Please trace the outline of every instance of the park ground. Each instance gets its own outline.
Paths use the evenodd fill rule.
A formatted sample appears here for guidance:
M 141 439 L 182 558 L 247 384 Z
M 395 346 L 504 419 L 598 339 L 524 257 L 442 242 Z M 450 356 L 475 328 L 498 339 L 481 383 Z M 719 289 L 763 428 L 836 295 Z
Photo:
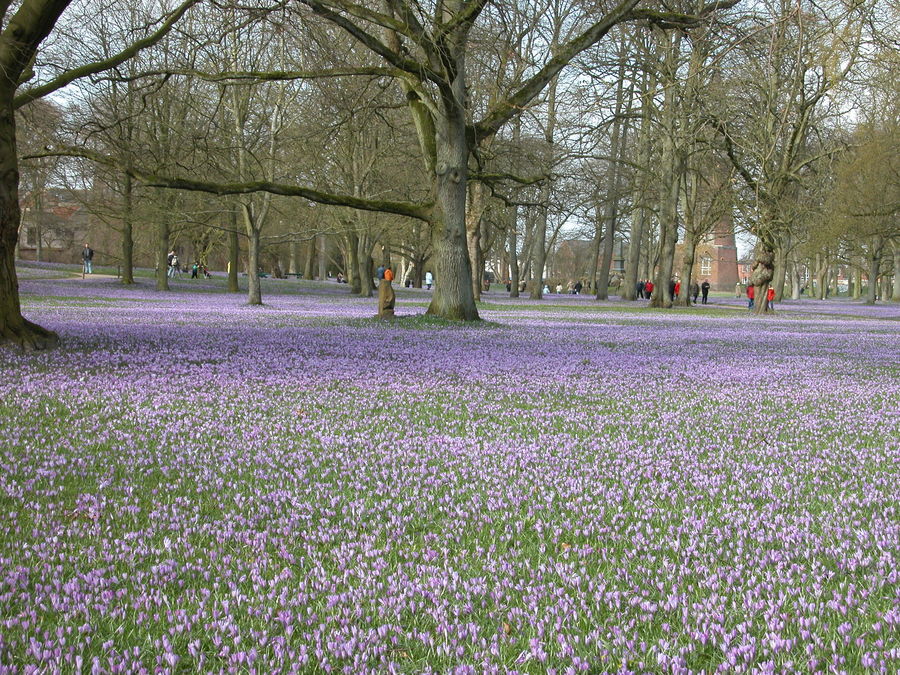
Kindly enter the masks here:
M 710 306 L 662 311 L 631 303 L 562 295 L 539 303 L 491 292 L 479 308 L 483 322 L 462 326 L 426 317 L 428 291 L 399 289 L 396 322 L 375 320 L 375 299 L 352 298 L 345 285 L 264 279 L 262 307 L 224 292 L 224 280 L 177 279 L 170 293 L 155 292 L 149 277 L 125 288 L 113 276 L 75 276 L 62 267 L 31 266 L 20 269 L 23 314 L 60 334 L 61 347 L 43 354 L 0 349 L 0 673 L 11 672 L 557 672 L 898 672 L 900 653 L 900 306 L 812 300 L 782 303 L 771 317 L 750 317 L 741 299 L 715 295 Z

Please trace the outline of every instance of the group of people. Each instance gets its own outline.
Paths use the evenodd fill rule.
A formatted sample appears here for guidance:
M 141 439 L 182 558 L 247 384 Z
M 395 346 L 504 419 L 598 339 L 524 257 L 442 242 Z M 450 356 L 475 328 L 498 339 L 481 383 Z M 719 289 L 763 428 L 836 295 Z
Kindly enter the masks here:
M 755 306 L 755 287 L 749 283 L 746 289 L 746 296 L 748 300 L 748 309 L 752 310 Z M 775 291 L 773 287 L 769 286 L 766 291 L 766 300 L 768 304 L 768 308 L 774 310 Z
M 174 278 L 183 271 L 187 272 L 187 267 L 183 270 L 176 252 L 173 248 L 167 255 L 167 277 Z M 195 261 L 190 268 L 192 279 L 198 278 L 201 274 L 203 278 L 211 278 L 211 274 L 206 266 L 199 261 Z
M 710 284 L 708 280 L 704 280 L 702 284 L 699 284 L 695 281 L 690 284 L 689 292 L 693 302 L 696 303 L 702 293 L 702 304 L 708 304 L 708 297 L 710 288 Z M 636 298 L 651 299 L 655 286 L 650 279 L 636 281 Z M 680 280 L 672 279 L 669 284 L 669 293 L 672 298 L 677 299 L 680 297 L 682 288 Z

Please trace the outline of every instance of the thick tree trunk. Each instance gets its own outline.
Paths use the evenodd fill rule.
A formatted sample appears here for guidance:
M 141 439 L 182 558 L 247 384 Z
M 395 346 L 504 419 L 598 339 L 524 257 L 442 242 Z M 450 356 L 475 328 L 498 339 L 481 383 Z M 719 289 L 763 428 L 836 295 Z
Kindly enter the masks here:
M 686 307 L 690 307 L 692 303 L 690 289 L 692 280 L 692 275 L 696 254 L 697 240 L 694 235 L 692 228 L 686 228 L 683 249 L 684 252 L 680 277 L 681 285 L 681 291 L 680 298 L 677 299 L 677 304 Z
M 597 214 L 595 222 L 594 235 L 591 242 L 590 255 L 590 260 L 588 270 L 588 279 L 593 284 L 592 288 L 598 289 L 598 273 L 601 251 L 601 247 L 603 240 L 603 219 L 600 215 L 600 205 L 598 204 L 594 207 Z M 596 299 L 607 299 L 602 298 L 598 295 Z
M 15 119 L 11 104 L 13 91 L 4 87 L 0 91 L 0 342 L 10 342 L 29 350 L 50 348 L 58 343 L 57 335 L 25 319 L 21 313 L 15 262 L 15 251 L 21 217 L 19 202 L 19 176 L 16 143 Z
M 893 253 L 893 286 L 891 298 L 892 302 L 900 302 L 900 243 L 892 243 Z
M 519 268 L 517 226 L 517 216 L 518 210 L 516 206 L 509 206 L 508 211 L 509 219 L 508 223 L 509 231 L 509 239 L 508 243 L 509 253 L 510 275 L 510 297 L 519 298 L 519 293 L 520 273 Z
M 783 244 L 776 249 L 774 275 L 772 283 L 775 293 L 774 301 L 781 302 L 783 298 L 787 269 L 787 261 L 786 246 Z
M 645 237 L 647 221 L 646 210 L 642 207 L 638 207 L 633 215 L 630 234 L 629 249 L 624 282 L 625 286 L 624 299 L 629 300 L 637 300 L 637 284 L 639 277 L 640 269 L 641 249 Z
M 291 240 L 289 244 L 289 252 L 288 273 L 291 275 L 297 275 L 297 259 L 298 253 L 297 248 L 298 248 L 296 240 Z
M 434 291 L 427 313 L 447 319 L 471 321 L 479 319 L 472 288 L 472 271 L 467 248 L 466 229 L 466 201 L 469 153 L 466 138 L 466 116 L 462 104 L 466 97 L 461 72 L 454 83 L 455 100 L 443 99 L 444 114 L 437 120 L 437 156 L 434 187 L 435 198 L 434 219 L 432 223 L 432 245 L 434 253 Z
M 312 241 L 306 243 L 306 255 L 304 263 L 304 279 L 312 279 L 314 274 L 315 252 L 315 243 Z
M 323 235 L 319 235 L 316 240 L 317 244 L 318 270 L 318 278 L 321 280 L 325 280 L 327 276 L 327 238 Z
M 530 298 L 537 300 L 542 299 L 542 294 L 544 270 L 546 263 L 546 245 L 547 211 L 549 199 L 549 186 L 545 180 L 545 184 L 541 189 L 537 216 L 535 222 L 535 235 L 533 241 L 533 255 L 532 260 Z
M 161 291 L 169 291 L 168 274 L 168 260 L 170 229 L 167 212 L 160 215 L 157 230 L 157 249 L 156 280 L 156 290 Z
M 877 297 L 877 288 L 879 271 L 883 246 L 883 241 L 881 237 L 873 237 L 867 261 L 869 282 L 867 287 L 866 300 L 866 304 L 875 304 Z
M 360 284 L 360 289 L 358 293 L 362 297 L 372 297 L 373 293 L 373 279 L 371 253 L 371 244 L 368 233 L 358 236 L 357 245 L 357 257 L 358 273 Z
M 134 248 L 133 237 L 133 187 L 131 175 L 125 174 L 123 186 L 123 228 L 122 251 L 122 274 L 121 281 L 125 284 L 134 284 L 133 265 L 133 252 Z
M 466 218 L 467 245 L 469 256 L 472 266 L 472 277 L 473 297 L 478 302 L 481 298 L 482 286 L 484 275 L 484 261 L 481 246 L 481 239 L 482 233 L 481 222 L 484 209 L 484 185 L 479 182 L 469 185 L 469 197 Z
M 238 278 L 239 258 L 239 235 L 237 229 L 237 214 L 236 210 L 232 209 L 232 219 L 231 228 L 228 234 L 229 245 L 227 291 L 236 293 L 240 291 Z
M 799 300 L 801 296 L 800 291 L 801 285 L 801 281 L 799 265 L 795 259 L 791 266 L 791 298 L 794 300 Z
M 761 315 L 768 311 L 767 290 L 774 276 L 775 252 L 772 247 L 761 244 L 757 246 L 755 260 L 752 269 L 749 284 L 754 287 L 754 314 Z
M 605 226 L 599 271 L 596 281 L 596 299 L 600 300 L 604 300 L 608 299 L 609 292 L 609 282 L 611 266 L 614 248 L 615 229 L 617 214 L 617 201 L 614 194 L 610 196 L 611 204 L 607 205 L 604 216 Z
M 346 236 L 347 259 L 347 268 L 348 282 L 352 294 L 360 295 L 362 288 L 362 281 L 360 273 L 359 260 L 359 237 L 355 232 L 351 232 Z
M 253 305 L 262 305 L 261 288 L 259 273 L 260 231 L 259 227 L 251 226 L 248 232 L 249 243 L 248 248 L 248 304 Z

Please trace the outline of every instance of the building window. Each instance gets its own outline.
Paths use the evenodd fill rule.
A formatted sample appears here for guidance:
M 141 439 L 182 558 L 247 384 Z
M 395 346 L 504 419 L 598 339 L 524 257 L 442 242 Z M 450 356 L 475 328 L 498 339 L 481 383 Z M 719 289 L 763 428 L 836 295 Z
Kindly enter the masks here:
M 700 258 L 700 276 L 706 276 L 712 274 L 712 260 L 710 256 L 705 255 Z

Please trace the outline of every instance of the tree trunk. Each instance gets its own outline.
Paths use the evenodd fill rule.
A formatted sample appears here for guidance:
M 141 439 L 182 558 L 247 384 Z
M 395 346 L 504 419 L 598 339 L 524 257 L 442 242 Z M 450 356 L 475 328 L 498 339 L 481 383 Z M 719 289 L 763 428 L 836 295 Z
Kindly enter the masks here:
M 801 281 L 799 265 L 795 258 L 791 266 L 791 298 L 794 300 L 799 300 L 801 296 L 800 293 Z
M 872 237 L 871 245 L 867 261 L 869 282 L 867 287 L 866 304 L 875 304 L 877 296 L 877 284 L 883 246 L 883 240 L 880 236 Z
M 356 232 L 350 232 L 346 237 L 347 261 L 347 281 L 350 287 L 352 295 L 360 295 L 362 288 L 362 281 L 360 273 L 359 258 L 359 238 Z
M 304 279 L 312 279 L 314 274 L 315 252 L 315 245 L 313 240 L 306 243 L 306 255 L 304 263 Z
M 160 214 L 157 230 L 157 253 L 156 276 L 156 290 L 161 291 L 166 291 L 170 290 L 168 280 L 168 260 L 170 229 L 168 218 L 168 208 L 164 213 Z
M 672 304 L 670 285 L 673 275 L 674 258 L 678 231 L 678 207 L 679 189 L 682 166 L 676 145 L 677 95 L 676 89 L 678 56 L 680 52 L 681 36 L 665 34 L 662 38 L 668 42 L 663 67 L 664 96 L 661 125 L 662 143 L 660 191 L 661 193 L 659 215 L 660 238 L 657 271 L 650 305 L 654 307 L 670 308 Z
M 535 221 L 535 235 L 533 241 L 533 250 L 531 274 L 531 281 L 530 298 L 537 300 L 542 299 L 543 278 L 546 261 L 546 243 L 547 213 L 549 198 L 549 182 L 545 180 L 541 190 L 537 215 Z
M 676 301 L 679 306 L 690 307 L 692 303 L 690 288 L 692 280 L 692 275 L 696 254 L 697 240 L 695 236 L 693 228 L 687 227 L 685 230 L 685 238 L 683 246 L 683 256 L 681 274 L 680 278 L 681 282 L 681 297 Z
M 434 217 L 432 223 L 432 240 L 435 266 L 434 293 L 426 313 L 447 319 L 471 321 L 479 319 L 472 288 L 472 270 L 467 248 L 466 227 L 466 205 L 469 151 L 466 138 L 466 112 L 463 104 L 467 96 L 463 82 L 464 64 L 461 54 L 457 57 L 457 73 L 452 86 L 452 96 L 445 94 L 440 101 L 443 109 L 437 119 L 435 176 L 433 189 L 435 197 Z
M 251 225 L 248 229 L 248 236 L 249 240 L 248 251 L 248 304 L 253 305 L 262 305 L 261 288 L 259 273 L 260 231 L 258 227 Z
M 363 234 L 358 236 L 357 248 L 357 254 L 358 274 L 360 282 L 359 296 L 363 297 L 372 297 L 373 293 L 373 281 L 371 251 L 372 246 L 368 234 Z
M 891 300 L 894 302 L 900 302 L 900 243 L 896 242 L 892 242 L 893 254 L 893 286 Z
M 318 270 L 318 278 L 321 280 L 325 280 L 327 276 L 327 238 L 323 235 L 319 235 L 316 240 L 317 244 Z
M 787 256 L 785 242 L 781 242 L 783 243 L 777 247 L 776 252 L 774 274 L 772 285 L 775 292 L 775 296 L 774 301 L 781 302 L 784 295 L 784 290 L 787 268 Z
M 227 291 L 235 293 L 240 292 L 238 278 L 239 256 L 239 239 L 237 217 L 237 210 L 233 208 L 231 211 L 231 227 L 228 233 L 228 238 L 229 246 L 228 250 L 227 283 Z
M 126 173 L 124 177 L 123 190 L 123 228 L 122 251 L 122 283 L 130 285 L 135 283 L 133 273 L 133 253 L 134 249 L 133 236 L 133 185 L 131 176 Z
M 482 229 L 481 224 L 484 207 L 484 183 L 476 182 L 469 185 L 469 197 L 466 218 L 467 245 L 469 256 L 472 266 L 472 278 L 473 296 L 476 301 L 480 301 L 484 274 L 484 261 L 481 246 Z
M 517 218 L 518 208 L 515 206 L 508 207 L 509 223 L 509 241 L 510 287 L 510 297 L 519 298 L 519 277 L 520 273 L 519 268 L 517 226 Z
M 58 343 L 57 335 L 25 319 L 21 313 L 15 264 L 15 251 L 21 217 L 18 192 L 19 180 L 14 113 L 11 106 L 13 92 L 5 88 L 0 90 L 0 342 L 11 342 L 29 350 L 50 348 Z
M 289 244 L 289 252 L 288 273 L 291 275 L 297 275 L 297 255 L 298 253 L 297 248 L 298 248 L 296 240 L 291 240 Z
M 614 189 L 609 198 L 610 202 L 605 208 L 604 218 L 605 226 L 600 264 L 596 286 L 596 299 L 601 300 L 608 299 L 609 280 L 613 253 L 614 249 L 615 229 L 617 214 L 617 199 Z
M 760 315 L 768 312 L 768 303 L 767 294 L 768 288 L 774 276 L 775 254 L 773 246 L 760 243 L 757 247 L 756 254 L 749 281 L 754 288 L 754 313 Z

